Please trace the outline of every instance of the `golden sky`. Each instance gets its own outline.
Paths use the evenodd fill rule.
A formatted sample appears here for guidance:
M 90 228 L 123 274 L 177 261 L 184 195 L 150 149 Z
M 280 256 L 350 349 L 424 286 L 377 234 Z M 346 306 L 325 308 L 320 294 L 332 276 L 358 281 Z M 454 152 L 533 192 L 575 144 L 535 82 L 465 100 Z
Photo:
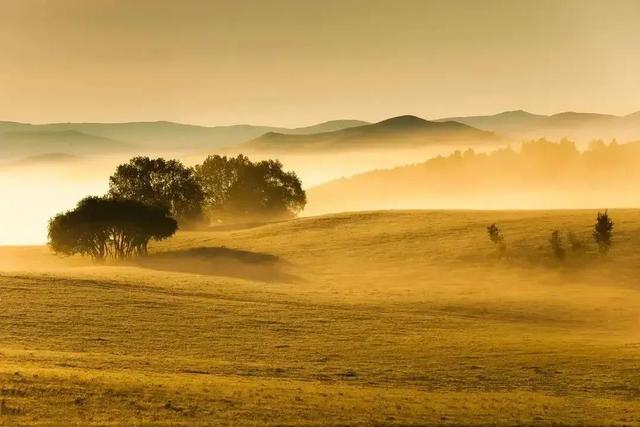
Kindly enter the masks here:
M 0 119 L 32 122 L 168 120 L 209 125 L 243 123 L 295 126 L 341 118 L 376 120 L 402 114 L 416 114 L 427 118 L 499 112 L 518 108 L 545 114 L 568 110 L 626 114 L 640 109 L 640 1 L 538 0 L 533 1 L 315 0 L 0 0 Z

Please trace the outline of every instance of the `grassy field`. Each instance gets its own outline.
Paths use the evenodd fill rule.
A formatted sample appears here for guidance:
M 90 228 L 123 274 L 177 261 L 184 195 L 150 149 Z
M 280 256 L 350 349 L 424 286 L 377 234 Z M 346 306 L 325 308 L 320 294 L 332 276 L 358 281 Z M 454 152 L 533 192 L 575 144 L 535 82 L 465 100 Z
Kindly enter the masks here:
M 608 257 L 599 256 L 589 235 L 596 216 L 594 211 L 446 212 L 409 211 L 371 212 L 314 217 L 248 228 L 178 233 L 174 238 L 153 247 L 149 258 L 126 265 L 95 266 L 82 259 L 54 257 L 44 247 L 0 248 L 0 425 L 52 424 L 223 425 L 518 424 L 640 424 L 640 210 L 611 211 L 616 224 L 614 245 Z M 574 231 L 585 242 L 584 252 L 569 252 L 565 262 L 554 260 L 547 240 L 553 229 Z M 486 237 L 486 226 L 496 221 L 503 229 L 509 249 L 500 259 Z

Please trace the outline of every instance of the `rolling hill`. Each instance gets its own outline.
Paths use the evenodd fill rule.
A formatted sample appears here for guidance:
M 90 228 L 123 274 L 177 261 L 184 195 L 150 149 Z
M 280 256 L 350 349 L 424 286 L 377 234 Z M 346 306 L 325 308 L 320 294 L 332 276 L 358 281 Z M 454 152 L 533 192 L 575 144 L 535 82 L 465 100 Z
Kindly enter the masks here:
M 417 147 L 429 145 L 458 145 L 494 142 L 498 139 L 493 133 L 479 130 L 467 125 L 453 121 L 441 122 L 431 122 L 415 116 L 407 115 L 392 118 L 376 123 L 329 132 L 325 132 L 306 135 L 290 135 L 274 132 L 270 132 L 243 145 L 247 150 L 260 151 L 288 152 L 357 150 L 377 148 L 400 148 Z
M 521 110 L 516 110 L 492 115 L 444 118 L 437 121 L 455 121 L 484 130 L 491 131 L 513 138 L 523 139 L 538 138 L 544 137 L 553 139 L 568 138 L 582 142 L 586 142 L 596 139 L 618 139 L 623 141 L 636 139 L 640 139 L 640 112 L 622 116 L 592 113 L 564 112 L 552 115 L 544 115 L 534 114 Z
M 55 257 L 43 247 L 0 247 L 0 424 L 5 425 L 375 425 L 634 425 L 640 424 L 640 350 L 638 339 L 640 211 L 610 211 L 616 224 L 614 245 L 608 260 L 599 256 L 590 235 L 595 211 L 533 211 L 509 212 L 392 211 L 348 213 L 301 219 L 231 231 L 183 232 L 151 248 L 150 257 L 121 265 L 94 265 L 83 259 Z M 569 252 L 563 265 L 553 258 L 547 240 L 552 229 L 572 230 L 585 246 L 580 253 Z M 507 256 L 499 260 L 486 235 L 486 225 L 496 222 L 502 227 L 507 243 Z

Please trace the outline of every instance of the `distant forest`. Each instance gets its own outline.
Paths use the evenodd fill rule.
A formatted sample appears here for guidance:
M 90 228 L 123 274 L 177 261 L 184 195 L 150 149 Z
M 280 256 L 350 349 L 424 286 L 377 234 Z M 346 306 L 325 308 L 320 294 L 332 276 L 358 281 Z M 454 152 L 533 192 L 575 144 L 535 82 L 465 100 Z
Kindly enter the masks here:
M 640 189 L 636 188 L 640 177 L 640 142 L 618 144 L 615 140 L 608 143 L 598 140 L 591 143 L 588 149 L 580 152 L 574 142 L 565 139 L 559 142 L 540 139 L 523 143 L 519 149 L 506 148 L 487 153 L 478 153 L 471 149 L 431 159 L 423 163 L 386 170 L 378 170 L 335 181 L 309 190 L 308 213 L 319 213 L 325 209 L 350 210 L 397 208 L 555 208 L 625 206 L 637 205 L 640 201 Z

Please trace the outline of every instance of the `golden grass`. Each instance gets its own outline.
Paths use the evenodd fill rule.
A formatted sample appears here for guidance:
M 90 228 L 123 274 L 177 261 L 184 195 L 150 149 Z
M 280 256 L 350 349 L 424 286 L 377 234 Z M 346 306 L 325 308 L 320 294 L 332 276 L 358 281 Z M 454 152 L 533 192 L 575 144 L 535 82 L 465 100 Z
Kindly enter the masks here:
M 42 248 L 0 248 L 0 421 L 6 424 L 129 424 L 150 425 L 275 424 L 279 425 L 372 424 L 640 424 L 640 280 L 640 210 L 611 211 L 616 226 L 615 243 L 608 259 L 597 255 L 588 235 L 596 213 L 589 211 L 500 212 L 370 212 L 301 219 L 239 230 L 180 233 L 170 240 L 154 246 L 150 259 L 125 265 L 94 266 L 80 259 L 59 259 Z M 584 253 L 570 254 L 564 264 L 553 259 L 547 240 L 554 228 L 576 231 L 588 246 Z M 501 224 L 508 243 L 507 257 L 498 260 L 484 230 L 492 221 Z

